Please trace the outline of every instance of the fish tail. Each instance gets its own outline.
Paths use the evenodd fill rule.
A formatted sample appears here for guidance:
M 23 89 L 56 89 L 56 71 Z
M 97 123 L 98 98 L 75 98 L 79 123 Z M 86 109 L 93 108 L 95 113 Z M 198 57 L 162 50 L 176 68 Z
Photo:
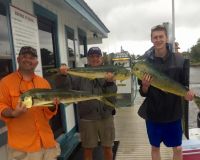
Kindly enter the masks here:
M 104 94 L 99 97 L 98 100 L 109 106 L 113 108 L 117 108 L 121 107 L 117 105 L 112 103 L 105 98 L 108 97 L 115 97 L 119 99 L 123 98 L 122 97 L 122 94 L 114 93 L 106 93 L 108 94 Z
M 194 101 L 199 109 L 200 111 L 200 97 L 199 96 L 195 96 L 194 99 Z
M 105 98 L 100 98 L 99 100 L 105 104 L 113 108 L 117 108 L 120 107 L 112 103 Z
M 51 68 L 53 69 L 48 69 L 44 72 L 47 73 L 53 73 L 51 74 L 55 73 L 58 73 L 59 71 L 59 69 L 57 68 Z

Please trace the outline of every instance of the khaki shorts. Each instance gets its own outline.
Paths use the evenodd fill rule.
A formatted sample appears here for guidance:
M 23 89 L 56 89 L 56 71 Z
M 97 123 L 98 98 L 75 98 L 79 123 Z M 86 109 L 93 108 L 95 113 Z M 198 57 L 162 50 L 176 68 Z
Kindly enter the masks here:
M 44 149 L 44 148 L 37 152 L 31 152 L 29 153 L 16 150 L 12 148 L 8 147 L 8 160 L 57 160 L 57 158 L 60 154 L 61 153 L 59 144 L 56 144 L 56 147 L 47 149 Z
M 113 117 L 109 118 L 100 120 L 87 120 L 81 119 L 80 122 L 80 134 L 82 145 L 82 147 L 87 148 L 93 148 L 97 146 L 99 141 L 100 141 L 102 146 L 108 147 L 112 147 L 114 139 L 115 139 L 115 134 L 114 121 Z

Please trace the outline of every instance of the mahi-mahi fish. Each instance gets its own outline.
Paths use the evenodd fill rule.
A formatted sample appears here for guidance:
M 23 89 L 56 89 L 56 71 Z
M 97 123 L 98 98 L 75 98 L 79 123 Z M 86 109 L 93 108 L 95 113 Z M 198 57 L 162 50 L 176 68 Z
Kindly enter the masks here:
M 172 79 L 168 77 L 168 76 L 161 72 L 155 69 L 155 67 L 153 67 L 153 65 L 148 62 L 144 61 L 137 61 L 132 67 L 132 72 L 138 79 L 142 80 L 143 77 L 145 73 L 150 75 L 152 78 L 152 80 L 151 85 L 163 91 L 177 95 L 183 97 L 185 96 L 188 90 L 188 89 L 179 83 Z M 200 97 L 196 95 L 194 97 L 194 101 L 197 105 L 200 110 Z
M 126 68 L 122 66 L 118 66 L 111 65 L 107 66 L 91 67 L 79 67 L 72 69 L 70 69 L 66 72 L 69 74 L 75 76 L 91 79 L 92 80 L 98 78 L 105 78 L 106 73 L 109 72 L 113 73 L 115 78 L 113 79 L 122 81 L 128 79 L 131 75 L 131 71 Z M 47 73 L 54 72 L 58 72 L 58 69 L 50 69 L 46 71 Z
M 22 104 L 26 105 L 27 108 L 43 106 L 49 107 L 53 106 L 53 99 L 56 98 L 60 101 L 60 103 L 66 104 L 75 103 L 82 101 L 91 100 L 95 99 L 101 101 L 105 104 L 111 107 L 115 108 L 116 106 L 116 105 L 107 100 L 106 97 L 110 97 L 118 95 L 115 93 L 106 93 L 101 95 L 99 94 L 91 94 L 87 92 L 83 91 L 78 91 L 72 90 L 68 91 L 61 89 L 46 89 L 34 88 L 20 95 L 20 99 L 22 103 Z

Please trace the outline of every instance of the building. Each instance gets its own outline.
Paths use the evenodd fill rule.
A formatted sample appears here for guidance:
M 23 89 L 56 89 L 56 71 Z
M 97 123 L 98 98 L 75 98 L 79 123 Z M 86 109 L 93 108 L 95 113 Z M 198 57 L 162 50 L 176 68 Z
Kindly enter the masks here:
M 37 49 L 39 56 L 39 64 L 36 70 L 37 73 L 48 79 L 48 75 L 44 71 L 48 69 L 59 67 L 61 63 L 65 63 L 70 67 L 83 66 L 86 62 L 85 56 L 88 49 L 87 46 L 91 44 L 97 44 L 102 43 L 102 38 L 107 38 L 109 31 L 107 28 L 90 7 L 82 0 L 13 0 L 0 0 L 0 78 L 17 69 L 16 57 L 17 57 L 20 47 L 24 45 L 29 45 Z M 66 107 L 62 106 L 57 116 L 52 124 L 53 131 L 57 141 L 61 144 L 62 154 L 59 158 L 61 160 L 67 159 L 79 142 L 77 136 L 75 136 L 78 131 L 77 129 L 78 123 L 76 112 L 76 107 L 72 104 Z M 1 160 L 6 160 L 6 148 L 7 130 L 4 124 L 0 120 L 0 150 Z

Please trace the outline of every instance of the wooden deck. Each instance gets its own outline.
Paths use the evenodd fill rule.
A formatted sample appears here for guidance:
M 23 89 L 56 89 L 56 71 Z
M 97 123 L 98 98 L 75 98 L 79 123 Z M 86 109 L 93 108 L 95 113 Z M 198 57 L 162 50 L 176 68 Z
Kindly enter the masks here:
M 116 140 L 119 140 L 120 142 L 116 157 L 116 160 L 151 160 L 151 148 L 148 141 L 148 137 L 147 137 L 145 124 L 144 120 L 137 115 L 137 112 L 139 107 L 143 100 L 141 97 L 137 97 L 134 104 L 134 107 L 126 107 L 117 109 L 117 113 L 115 117 L 116 138 Z M 171 160 L 172 154 L 172 150 L 163 146 L 165 145 L 161 145 L 161 154 L 162 160 Z

